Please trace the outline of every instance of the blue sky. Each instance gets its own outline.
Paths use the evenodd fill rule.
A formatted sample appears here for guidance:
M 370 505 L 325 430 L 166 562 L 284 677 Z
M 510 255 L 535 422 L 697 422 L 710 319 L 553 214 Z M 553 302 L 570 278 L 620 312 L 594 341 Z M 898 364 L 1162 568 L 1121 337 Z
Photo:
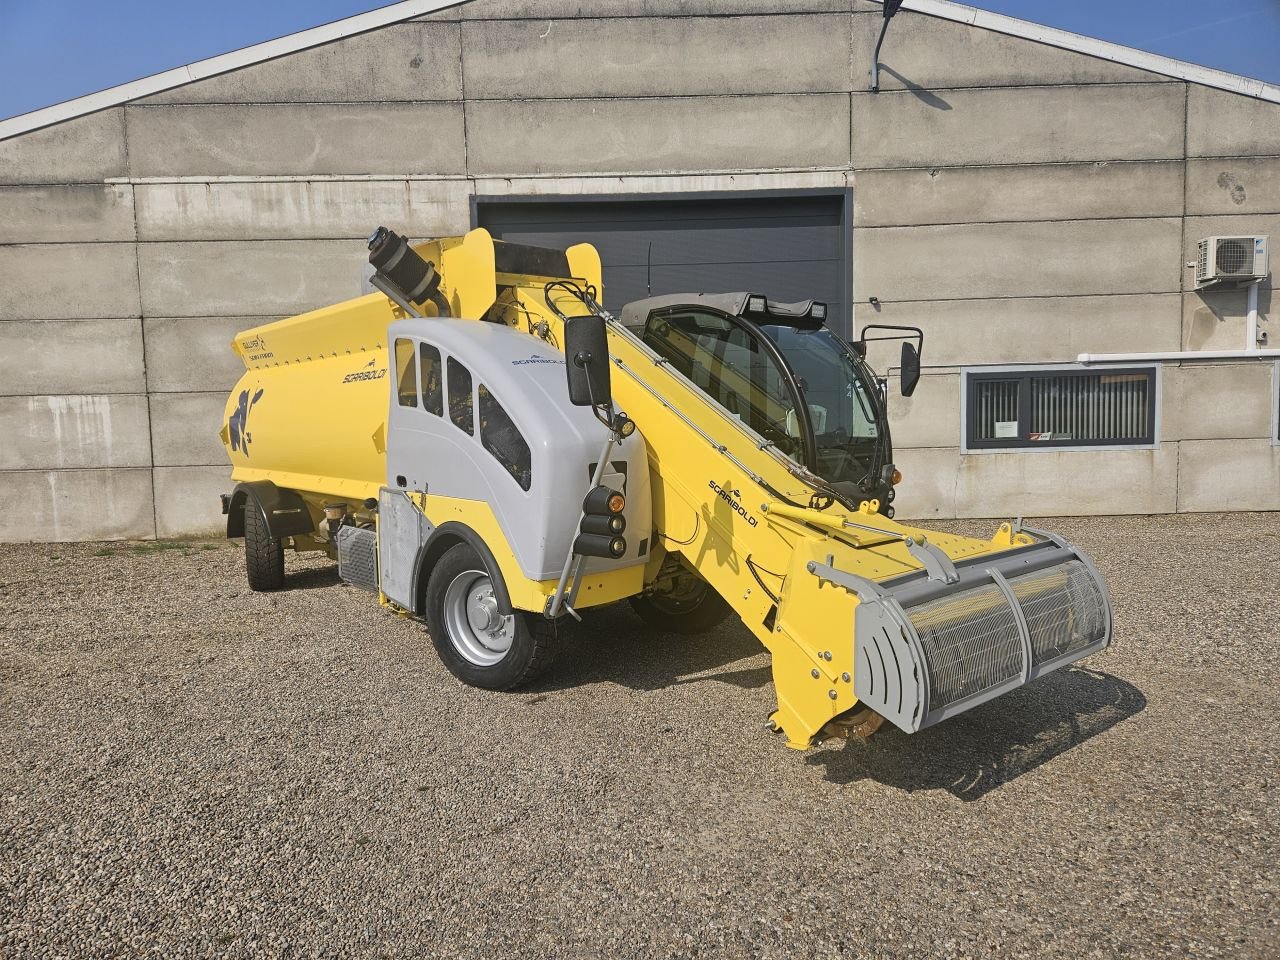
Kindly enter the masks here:
M 12 116 L 177 66 L 375 8 L 384 4 L 343 0 L 219 0 L 199 3 L 163 0 L 0 0 L 0 118 Z M 1280 84 L 1280 0 L 1233 0 L 1227 3 L 1206 3 L 1202 0 L 982 0 L 971 5 Z

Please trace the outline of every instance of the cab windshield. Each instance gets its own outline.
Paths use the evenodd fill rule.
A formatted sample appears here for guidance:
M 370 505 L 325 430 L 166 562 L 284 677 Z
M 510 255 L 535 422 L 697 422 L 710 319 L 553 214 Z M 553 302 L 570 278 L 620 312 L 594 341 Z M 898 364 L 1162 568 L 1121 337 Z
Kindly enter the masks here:
M 647 344 L 726 409 L 791 458 L 807 466 L 829 483 L 860 483 L 876 474 L 883 462 L 885 437 L 874 383 L 862 364 L 838 338 L 824 328 L 808 330 L 782 325 L 756 325 L 741 318 L 699 308 L 669 308 L 648 317 L 643 337 Z
M 807 330 L 778 325 L 764 325 L 761 329 L 774 341 L 790 366 L 807 409 L 814 440 L 816 459 L 815 472 L 829 482 L 860 482 L 879 467 L 875 462 L 881 446 L 877 398 L 871 381 L 851 352 L 827 329 Z

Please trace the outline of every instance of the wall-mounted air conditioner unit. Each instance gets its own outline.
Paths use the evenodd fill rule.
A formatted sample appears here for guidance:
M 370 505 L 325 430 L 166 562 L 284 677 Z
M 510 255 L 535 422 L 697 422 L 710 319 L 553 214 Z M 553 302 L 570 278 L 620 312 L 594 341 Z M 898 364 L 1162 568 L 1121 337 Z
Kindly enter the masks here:
M 1200 241 L 1196 269 L 1196 285 L 1201 286 L 1227 281 L 1240 281 L 1245 282 L 1265 278 L 1268 272 L 1267 237 L 1256 236 L 1210 237 Z

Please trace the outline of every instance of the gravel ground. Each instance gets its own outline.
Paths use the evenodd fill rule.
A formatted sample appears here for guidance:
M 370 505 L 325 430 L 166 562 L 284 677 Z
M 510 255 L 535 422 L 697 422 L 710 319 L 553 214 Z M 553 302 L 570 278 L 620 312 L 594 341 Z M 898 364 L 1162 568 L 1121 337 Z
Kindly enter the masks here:
M 1093 552 L 1116 594 L 1117 638 L 1112 650 L 912 738 L 890 729 L 867 741 L 793 752 L 763 726 L 774 699 L 766 657 L 740 624 L 694 640 L 647 633 L 625 605 L 597 611 L 571 638 L 552 678 L 533 689 L 499 696 L 458 685 L 439 664 L 420 625 L 382 611 L 370 595 L 338 583 L 333 565 L 312 556 L 289 558 L 289 591 L 255 596 L 245 587 L 242 551 L 231 543 L 0 546 L 0 736 L 3 748 L 0 953 L 6 956 L 460 956 L 1273 957 L 1280 955 L 1279 696 L 1280 514 L 1044 521 Z

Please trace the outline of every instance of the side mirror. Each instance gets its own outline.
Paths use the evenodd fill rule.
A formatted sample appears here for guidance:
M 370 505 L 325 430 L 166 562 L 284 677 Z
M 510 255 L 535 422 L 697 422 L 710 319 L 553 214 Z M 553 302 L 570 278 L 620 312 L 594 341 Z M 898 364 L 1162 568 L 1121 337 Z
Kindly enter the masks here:
M 565 351 L 569 398 L 571 403 L 578 406 L 611 407 L 611 377 L 605 319 L 597 315 L 568 318 L 564 327 Z
M 903 342 L 901 350 L 900 372 L 901 376 L 901 392 L 904 397 L 909 397 L 913 394 L 921 375 L 921 367 L 919 353 L 915 345 L 909 342 Z

